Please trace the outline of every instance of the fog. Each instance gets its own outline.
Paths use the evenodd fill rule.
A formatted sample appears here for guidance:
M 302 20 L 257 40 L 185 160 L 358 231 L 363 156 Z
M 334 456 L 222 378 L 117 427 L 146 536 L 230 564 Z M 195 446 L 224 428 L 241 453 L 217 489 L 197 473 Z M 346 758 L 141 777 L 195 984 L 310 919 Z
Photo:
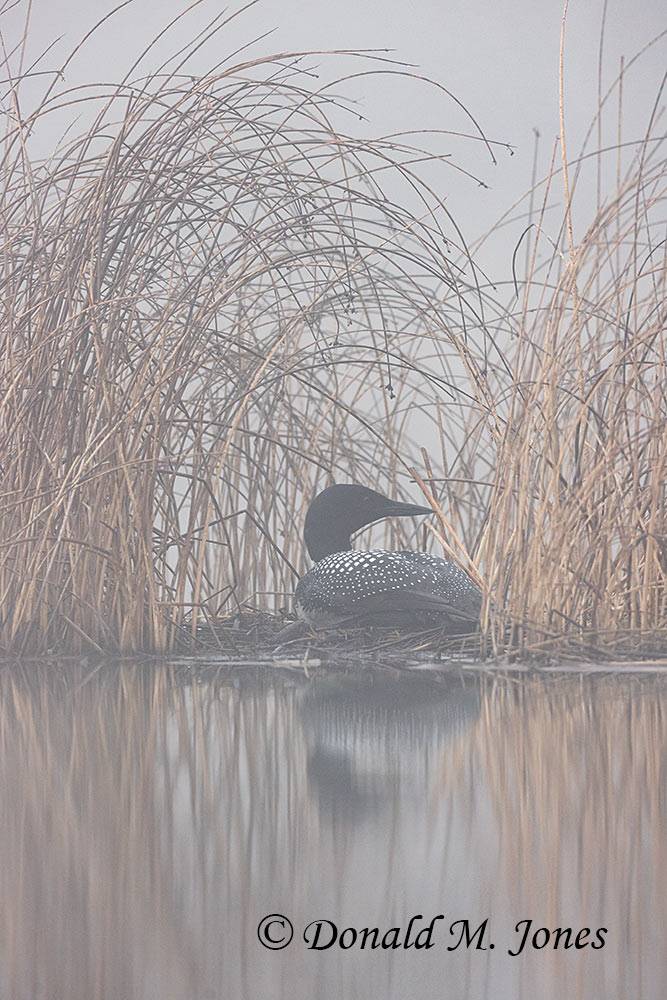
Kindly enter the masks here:
M 447 198 L 447 205 L 470 242 L 486 232 L 530 186 L 538 132 L 537 177 L 546 174 L 559 132 L 559 56 L 562 10 L 561 3 L 506 2 L 486 3 L 457 0 L 439 3 L 430 0 L 369 2 L 303 3 L 287 0 L 280 4 L 264 2 L 227 10 L 220 30 L 190 58 L 181 72 L 202 75 L 231 55 L 230 63 L 281 52 L 375 49 L 409 67 L 360 60 L 339 54 L 308 56 L 299 66 L 319 78 L 307 77 L 310 86 L 323 86 L 345 75 L 359 75 L 334 89 L 355 101 L 353 116 L 342 114 L 339 127 L 373 136 L 417 129 L 474 133 L 466 112 L 438 87 L 387 71 L 421 74 L 446 88 L 471 112 L 488 138 L 512 144 L 514 155 L 497 146 L 495 166 L 481 142 L 449 136 L 428 137 L 429 149 L 451 153 L 455 162 L 488 185 L 488 190 L 440 164 L 427 177 Z M 617 76 L 622 56 L 627 69 L 623 87 L 622 136 L 627 157 L 645 133 L 656 102 L 660 109 L 666 42 L 663 36 L 632 64 L 633 56 L 665 30 L 664 6 L 655 0 L 632 5 L 615 0 L 587 4 L 575 0 L 567 13 L 564 70 L 564 110 L 569 158 L 577 157 L 598 105 L 598 89 L 604 95 Z M 97 30 L 66 67 L 65 86 L 119 81 L 158 32 L 187 6 L 170 0 L 159 3 L 130 0 Z M 112 9 L 107 0 L 37 0 L 32 5 L 25 68 L 58 38 L 37 69 L 54 71 L 89 30 Z M 154 69 L 224 10 L 218 3 L 196 3 L 163 37 L 130 76 L 135 80 Z M 482 263 L 498 282 L 509 278 L 512 250 L 526 223 L 518 209 L 516 221 L 494 235 L 492 243 L 480 251 Z M 576 192 L 575 217 L 582 235 L 598 200 L 593 158 Z M 588 151 L 617 144 L 619 108 L 614 94 L 589 142 Z M 24 31 L 26 6 L 10 7 L 0 19 L 6 51 L 11 51 Z M 71 112 L 33 136 L 33 150 L 47 155 L 73 116 Z M 23 97 L 23 114 L 33 97 L 52 77 L 35 78 Z M 616 152 L 604 154 L 601 169 L 614 176 Z M 551 214 L 556 239 L 561 213 Z

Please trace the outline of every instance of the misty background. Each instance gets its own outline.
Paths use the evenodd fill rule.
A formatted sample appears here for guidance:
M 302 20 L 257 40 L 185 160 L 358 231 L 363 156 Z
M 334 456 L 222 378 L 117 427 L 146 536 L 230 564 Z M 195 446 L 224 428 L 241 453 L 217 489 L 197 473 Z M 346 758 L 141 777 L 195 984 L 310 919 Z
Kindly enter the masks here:
M 352 134 L 372 137 L 424 129 L 427 135 L 406 138 L 436 152 L 449 154 L 473 179 L 441 163 L 421 166 L 420 171 L 447 200 L 447 205 L 472 247 L 529 190 L 534 169 L 538 179 L 547 173 L 559 132 L 559 50 L 563 6 L 557 2 L 500 2 L 375 0 L 371 2 L 257 2 L 238 8 L 205 1 L 188 6 L 173 0 L 130 0 L 107 19 L 69 63 L 59 88 L 118 82 L 154 37 L 182 11 L 188 11 L 149 52 L 129 78 L 135 81 L 151 72 L 215 18 L 228 22 L 197 50 L 180 72 L 187 75 L 203 75 L 227 58 L 228 65 L 272 54 L 338 49 L 369 49 L 407 66 L 363 60 L 340 54 L 309 54 L 298 63 L 308 86 L 321 86 L 353 103 L 335 124 Z M 610 147 L 601 158 L 591 156 L 577 185 L 574 201 L 575 239 L 582 236 L 618 168 L 616 147 L 620 133 L 625 163 L 646 132 L 651 116 L 662 116 L 664 74 L 667 63 L 664 5 L 654 0 L 632 5 L 615 0 L 590 2 L 572 1 L 567 15 L 564 72 L 565 119 L 569 160 L 578 158 L 601 97 L 613 84 L 625 59 L 622 115 L 614 92 L 589 138 L 586 153 Z M 5 54 L 20 43 L 29 9 L 29 41 L 23 61 L 24 71 L 48 49 L 34 69 L 39 71 L 21 91 L 22 117 L 87 32 L 114 7 L 106 0 L 36 0 L 30 6 L 5 4 L 0 16 Z M 528 205 L 526 200 L 474 255 L 496 283 L 510 283 L 512 251 L 525 228 Z M 30 141 L 33 156 L 50 155 L 66 128 L 77 133 L 76 109 L 68 107 L 41 123 Z M 476 132 L 466 112 L 438 86 L 408 77 L 413 72 L 444 86 L 472 114 L 487 137 L 513 147 L 494 146 L 495 165 L 480 139 L 435 134 L 435 129 L 472 135 Z M 548 200 L 553 239 L 557 242 L 562 216 L 560 181 L 556 182 Z M 355 74 L 354 79 L 335 84 L 336 79 Z

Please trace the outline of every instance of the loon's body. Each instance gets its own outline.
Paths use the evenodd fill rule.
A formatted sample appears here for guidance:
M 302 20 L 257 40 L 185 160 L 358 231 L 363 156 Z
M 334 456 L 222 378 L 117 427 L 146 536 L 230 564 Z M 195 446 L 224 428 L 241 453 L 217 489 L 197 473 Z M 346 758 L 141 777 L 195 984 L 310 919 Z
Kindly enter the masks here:
M 481 592 L 466 573 L 452 562 L 423 552 L 374 550 L 368 551 L 351 551 L 351 535 L 366 525 L 389 516 L 407 516 L 431 513 L 431 509 L 393 501 L 371 490 L 355 485 L 340 485 L 327 488 L 314 499 L 306 516 L 305 538 L 308 551 L 316 565 L 298 582 L 295 597 L 297 615 L 313 627 L 326 627 L 345 623 L 371 625 L 441 627 L 453 632 L 471 631 L 478 624 L 481 605 Z

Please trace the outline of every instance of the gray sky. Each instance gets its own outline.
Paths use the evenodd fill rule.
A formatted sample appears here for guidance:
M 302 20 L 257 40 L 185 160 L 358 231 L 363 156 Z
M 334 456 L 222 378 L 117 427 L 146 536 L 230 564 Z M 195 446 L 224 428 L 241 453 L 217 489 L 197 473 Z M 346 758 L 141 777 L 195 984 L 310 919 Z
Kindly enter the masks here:
M 498 0 L 494 2 L 474 0 L 313 0 L 258 3 L 217 36 L 189 65 L 189 72 L 204 72 L 235 48 L 272 29 L 277 29 L 250 51 L 257 55 L 286 50 L 387 47 L 396 57 L 416 65 L 421 73 L 442 83 L 470 108 L 489 137 L 513 143 L 517 152 L 512 158 L 502 151 L 494 168 L 480 144 L 444 139 L 438 148 L 451 151 L 458 162 L 484 179 L 490 190 L 453 178 L 450 171 L 435 182 L 447 186 L 448 205 L 470 241 L 491 227 L 496 218 L 526 190 L 530 182 L 535 127 L 541 132 L 541 166 L 545 170 L 558 129 L 558 70 L 561 3 L 556 0 Z M 380 134 L 414 128 L 470 130 L 470 123 L 452 101 L 435 88 L 385 76 L 360 78 L 346 86 L 345 92 L 359 99 L 359 110 L 369 118 L 366 134 Z M 119 79 L 148 40 L 185 5 L 175 0 L 134 0 L 96 34 L 68 70 L 67 84 Z M 574 157 L 597 106 L 597 67 L 604 0 L 571 0 L 568 18 L 565 74 L 568 153 Z M 34 56 L 59 34 L 64 37 L 43 64 L 54 68 L 77 41 L 112 6 L 109 0 L 33 0 L 30 54 Z M 623 0 L 608 0 L 604 44 L 604 89 L 617 73 L 621 54 L 628 60 L 667 25 L 662 2 L 651 0 L 630 4 Z M 630 71 L 625 84 L 624 138 L 637 139 L 643 135 L 667 64 L 667 46 L 663 38 Z M 221 9 L 221 3 L 205 2 L 171 31 L 158 52 L 162 55 L 175 50 Z M 507 278 L 511 251 L 523 225 L 510 226 L 483 256 L 482 262 L 500 279 Z M 325 78 L 362 69 L 362 65 L 339 57 L 316 57 L 309 65 L 321 64 Z M 21 7 L 14 8 L 0 20 L 7 44 L 19 36 Z M 589 185 L 577 199 L 581 226 L 588 224 L 593 188 Z M 605 134 L 610 145 L 615 140 L 617 107 L 614 101 L 605 117 Z M 147 71 L 158 62 L 157 55 L 143 65 Z

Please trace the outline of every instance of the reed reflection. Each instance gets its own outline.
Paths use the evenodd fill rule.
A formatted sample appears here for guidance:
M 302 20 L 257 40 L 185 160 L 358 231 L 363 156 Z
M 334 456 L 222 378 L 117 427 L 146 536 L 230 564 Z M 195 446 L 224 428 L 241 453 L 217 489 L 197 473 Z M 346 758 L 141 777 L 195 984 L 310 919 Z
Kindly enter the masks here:
M 215 668 L 106 664 L 93 668 L 48 664 L 3 669 L 0 675 L 0 892 L 0 994 L 12 1000 L 126 998 L 309 997 L 443 997 L 443 990 L 463 998 L 567 997 L 658 999 L 665 976 L 665 681 L 648 677 L 445 679 L 374 673 L 314 677 L 248 669 L 233 676 Z M 357 926 L 404 924 L 414 913 L 492 921 L 495 952 L 445 951 L 445 935 L 429 953 L 308 953 L 299 941 L 300 929 L 318 916 Z M 598 953 L 540 952 L 513 959 L 506 954 L 514 923 L 529 916 L 541 925 L 608 926 L 610 943 Z M 295 940 L 285 952 L 268 953 L 256 942 L 257 923 L 270 911 L 288 914 L 296 929 Z

